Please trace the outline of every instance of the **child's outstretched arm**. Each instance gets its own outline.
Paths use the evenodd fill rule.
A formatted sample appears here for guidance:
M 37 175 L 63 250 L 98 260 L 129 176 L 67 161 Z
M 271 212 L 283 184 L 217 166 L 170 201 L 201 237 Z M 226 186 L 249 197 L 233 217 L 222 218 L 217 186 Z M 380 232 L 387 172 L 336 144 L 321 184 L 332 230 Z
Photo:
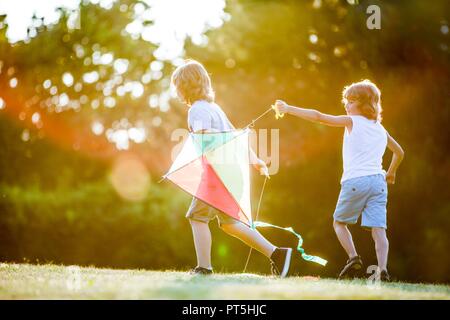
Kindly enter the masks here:
M 387 183 L 391 184 L 395 184 L 396 172 L 396 171 L 404 157 L 404 152 L 401 146 L 387 133 L 388 142 L 387 145 L 389 149 L 393 152 L 393 156 L 387 173 L 386 175 L 386 179 Z
M 281 113 L 287 113 L 304 119 L 309 121 L 318 123 L 330 126 L 341 127 L 347 127 L 350 131 L 352 127 L 352 120 L 350 116 L 342 115 L 336 116 L 325 114 L 313 109 L 308 109 L 291 106 L 281 100 L 276 100 L 276 106 Z

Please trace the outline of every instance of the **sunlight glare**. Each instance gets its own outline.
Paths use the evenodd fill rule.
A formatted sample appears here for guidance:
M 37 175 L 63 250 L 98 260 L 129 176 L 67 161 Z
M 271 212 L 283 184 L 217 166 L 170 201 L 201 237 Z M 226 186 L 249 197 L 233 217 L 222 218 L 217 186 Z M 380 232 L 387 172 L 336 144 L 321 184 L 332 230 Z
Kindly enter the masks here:
M 127 31 L 131 33 L 136 33 L 140 32 L 143 39 L 159 45 L 159 48 L 153 53 L 158 60 L 172 60 L 182 55 L 185 40 L 188 36 L 198 45 L 206 44 L 208 38 L 202 34 L 207 30 L 221 27 L 224 21 L 229 20 L 229 15 L 223 11 L 226 5 L 225 0 L 193 0 L 189 1 L 181 0 L 143 0 L 150 6 L 149 10 L 136 12 L 136 19 L 131 27 Z M 146 20 L 154 21 L 151 26 L 143 26 L 141 22 Z

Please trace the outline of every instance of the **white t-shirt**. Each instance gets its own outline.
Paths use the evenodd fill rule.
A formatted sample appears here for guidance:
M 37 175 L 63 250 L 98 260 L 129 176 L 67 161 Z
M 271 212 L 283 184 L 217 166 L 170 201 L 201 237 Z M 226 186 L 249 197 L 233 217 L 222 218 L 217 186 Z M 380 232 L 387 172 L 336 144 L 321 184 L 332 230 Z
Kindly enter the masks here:
M 233 130 L 235 129 L 221 108 L 215 103 L 204 100 L 198 100 L 189 108 L 188 115 L 188 126 L 190 131 L 195 132 L 202 130 L 206 130 L 212 132 L 221 132 Z
M 385 172 L 382 168 L 382 158 L 387 145 L 387 132 L 380 122 L 374 120 L 370 120 L 363 116 L 351 116 L 353 123 L 352 129 L 350 135 L 345 128 L 343 143 L 343 174 L 341 179 L 341 183 L 346 180 L 358 177 L 379 174 L 385 175 Z

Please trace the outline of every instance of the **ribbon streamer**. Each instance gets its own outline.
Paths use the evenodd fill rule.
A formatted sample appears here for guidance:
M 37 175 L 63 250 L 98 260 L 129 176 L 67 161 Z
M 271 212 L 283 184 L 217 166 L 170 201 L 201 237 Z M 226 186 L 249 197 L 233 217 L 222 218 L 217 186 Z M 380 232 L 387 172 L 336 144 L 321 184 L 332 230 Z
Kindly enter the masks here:
M 287 227 L 285 228 L 259 221 L 255 221 L 253 224 L 252 228 L 254 229 L 258 227 L 270 227 L 284 230 L 289 232 L 295 235 L 298 239 L 297 251 L 299 251 L 303 259 L 307 261 L 316 263 L 321 265 L 324 266 L 327 264 L 327 260 L 324 259 L 317 256 L 314 256 L 306 254 L 304 249 L 302 248 L 303 240 L 300 234 L 296 233 L 292 228 L 293 227 Z

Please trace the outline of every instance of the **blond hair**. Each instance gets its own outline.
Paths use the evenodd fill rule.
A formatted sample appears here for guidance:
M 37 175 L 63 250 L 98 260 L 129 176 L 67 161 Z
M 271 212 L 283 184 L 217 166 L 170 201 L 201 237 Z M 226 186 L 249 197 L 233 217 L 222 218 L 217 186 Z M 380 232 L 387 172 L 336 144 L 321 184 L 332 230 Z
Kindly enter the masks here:
M 209 102 L 214 102 L 214 92 L 211 85 L 211 78 L 202 64 L 194 60 L 187 60 L 183 65 L 177 67 L 173 73 L 171 78 L 171 82 L 176 88 L 179 98 L 189 105 L 191 105 L 198 100 L 205 100 Z
M 344 102 L 348 100 L 355 101 L 358 103 L 358 108 L 362 115 L 369 119 L 374 120 L 381 122 L 382 118 L 381 113 L 382 113 L 381 100 L 381 93 L 378 87 L 371 81 L 366 79 L 362 81 L 354 83 L 350 85 L 345 87 L 342 94 Z

